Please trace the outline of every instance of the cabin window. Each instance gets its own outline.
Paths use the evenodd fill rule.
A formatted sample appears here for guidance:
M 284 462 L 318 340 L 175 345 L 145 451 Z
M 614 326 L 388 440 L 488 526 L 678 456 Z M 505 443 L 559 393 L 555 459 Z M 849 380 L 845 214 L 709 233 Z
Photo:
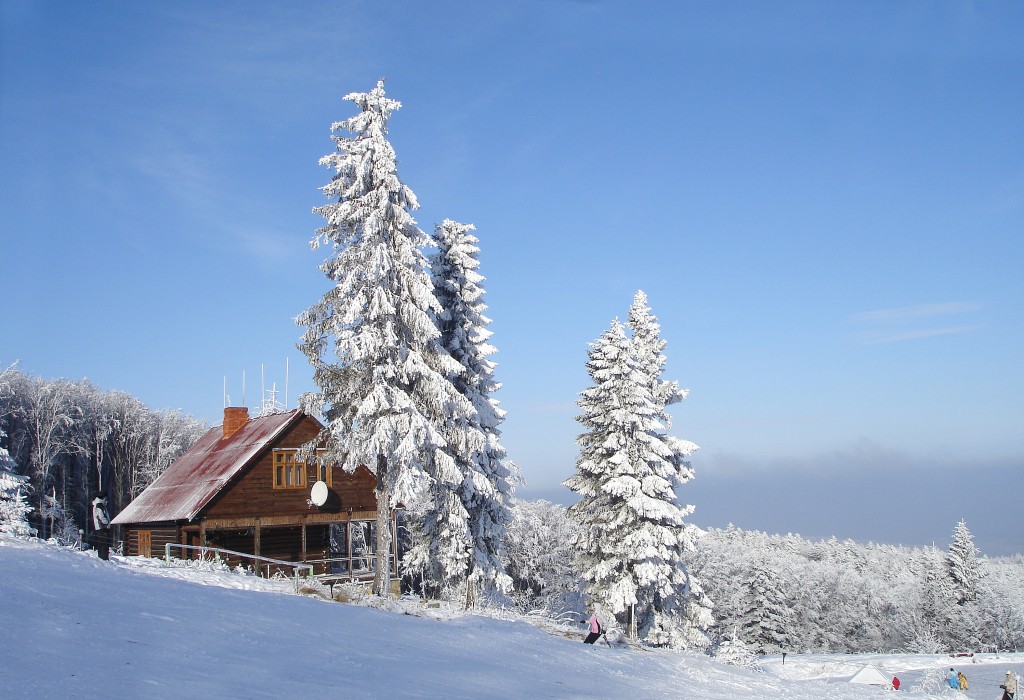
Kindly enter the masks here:
M 274 488 L 305 488 L 305 463 L 297 459 L 297 450 L 273 450 Z
M 320 463 L 314 467 L 314 470 L 317 480 L 325 482 L 328 486 L 332 486 L 332 480 L 331 475 L 332 471 L 329 465 Z
M 302 461 L 296 449 L 275 449 L 273 453 L 273 470 L 274 488 L 304 488 L 307 484 L 307 476 L 306 463 Z M 328 486 L 332 485 L 331 470 L 330 466 L 319 462 L 313 467 L 309 476 L 313 482 L 319 480 L 325 482 Z M 326 452 L 318 449 L 318 453 Z

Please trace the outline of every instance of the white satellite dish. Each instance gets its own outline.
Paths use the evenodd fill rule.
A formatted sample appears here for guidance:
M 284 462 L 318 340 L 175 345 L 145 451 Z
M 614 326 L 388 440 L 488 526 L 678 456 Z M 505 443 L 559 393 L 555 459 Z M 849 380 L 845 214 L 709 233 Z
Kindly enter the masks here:
M 315 506 L 322 506 L 326 503 L 329 494 L 327 484 L 323 481 L 316 481 L 312 487 L 310 499 Z

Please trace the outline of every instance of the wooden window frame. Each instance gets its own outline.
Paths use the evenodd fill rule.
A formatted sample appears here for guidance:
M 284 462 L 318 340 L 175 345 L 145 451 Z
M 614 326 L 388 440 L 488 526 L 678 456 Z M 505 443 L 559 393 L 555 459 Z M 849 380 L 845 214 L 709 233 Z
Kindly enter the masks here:
M 324 480 L 328 486 L 332 486 L 332 467 L 319 461 L 314 467 L 317 473 L 313 482 L 308 482 L 307 463 L 297 459 L 298 448 L 275 448 L 272 452 L 272 479 L 273 489 L 279 490 L 303 489 L 318 480 Z M 318 456 L 327 450 L 317 449 Z
M 324 481 L 328 487 L 332 486 L 332 474 L 333 470 L 330 465 L 318 460 L 318 463 L 313 467 L 316 471 L 317 480 Z
M 306 488 L 306 475 L 305 462 L 296 460 L 297 449 L 273 449 L 272 476 L 274 489 L 288 490 Z

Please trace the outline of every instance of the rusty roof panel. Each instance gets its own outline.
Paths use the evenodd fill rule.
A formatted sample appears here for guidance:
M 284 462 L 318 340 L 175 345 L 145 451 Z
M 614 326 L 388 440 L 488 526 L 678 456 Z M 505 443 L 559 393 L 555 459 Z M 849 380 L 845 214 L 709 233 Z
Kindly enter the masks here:
M 221 425 L 211 429 L 113 519 L 112 524 L 181 521 L 190 521 L 247 465 L 283 431 L 305 414 L 298 410 L 250 419 L 232 435 L 224 439 Z

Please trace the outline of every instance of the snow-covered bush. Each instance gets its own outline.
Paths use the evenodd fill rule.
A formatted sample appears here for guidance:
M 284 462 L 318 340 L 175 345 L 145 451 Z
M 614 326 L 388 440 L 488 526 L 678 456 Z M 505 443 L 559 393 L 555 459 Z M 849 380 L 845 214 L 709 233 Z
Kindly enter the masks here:
M 514 607 L 521 612 L 540 610 L 552 615 L 570 611 L 576 616 L 582 614 L 581 578 L 574 566 L 572 541 L 576 531 L 573 523 L 567 519 L 564 507 L 544 500 L 532 501 L 513 499 L 512 517 L 505 543 L 506 553 L 505 568 L 513 583 L 509 596 Z
M 49 494 L 45 495 L 42 501 L 41 516 L 43 521 L 47 523 L 47 530 L 49 534 L 49 539 L 66 546 L 80 543 L 80 535 L 78 526 L 72 516 L 58 499 L 54 490 Z
M 743 668 L 754 669 L 758 669 L 757 657 L 747 644 L 737 637 L 735 631 L 731 638 L 722 641 L 714 651 L 714 657 L 720 661 L 727 664 Z
M 26 493 L 29 488 L 27 477 L 13 473 L 16 465 L 10 458 L 8 451 L 0 446 L 0 533 L 21 537 L 34 535 L 35 531 L 28 522 L 28 515 L 32 509 L 27 500 Z M 4 437 L 2 431 L 0 431 L 0 438 Z

